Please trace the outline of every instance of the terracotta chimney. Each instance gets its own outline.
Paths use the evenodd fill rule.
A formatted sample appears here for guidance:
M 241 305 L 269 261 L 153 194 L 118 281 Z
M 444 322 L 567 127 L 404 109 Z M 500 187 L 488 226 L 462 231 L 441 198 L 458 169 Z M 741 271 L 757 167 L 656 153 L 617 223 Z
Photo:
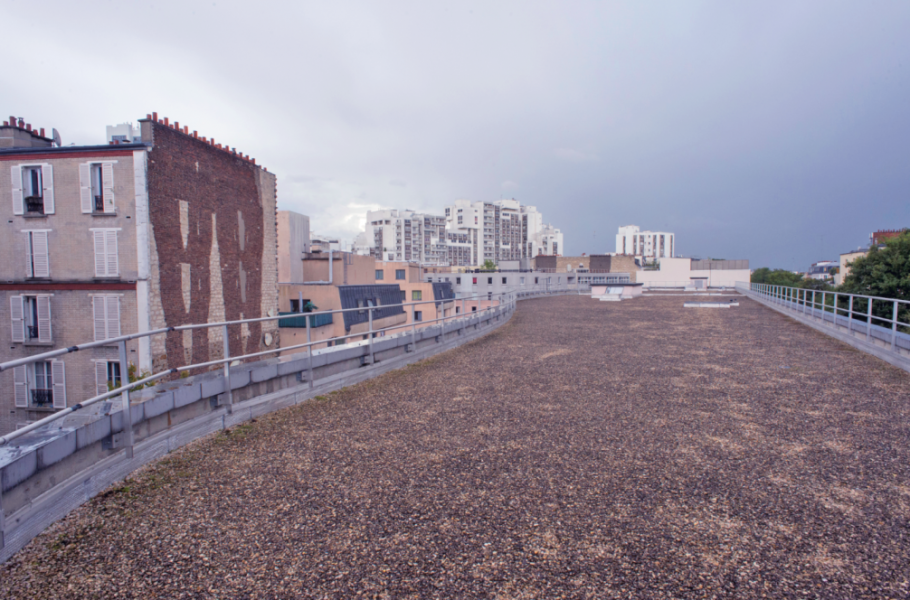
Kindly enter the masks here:
M 41 137 L 45 137 L 45 132 L 44 128 L 41 128 L 40 131 L 40 135 Z
M 152 120 L 156 122 L 158 121 L 158 117 L 157 112 L 153 112 L 151 118 Z
M 169 127 L 169 121 L 168 117 L 164 117 L 163 122 L 164 120 L 164 125 Z

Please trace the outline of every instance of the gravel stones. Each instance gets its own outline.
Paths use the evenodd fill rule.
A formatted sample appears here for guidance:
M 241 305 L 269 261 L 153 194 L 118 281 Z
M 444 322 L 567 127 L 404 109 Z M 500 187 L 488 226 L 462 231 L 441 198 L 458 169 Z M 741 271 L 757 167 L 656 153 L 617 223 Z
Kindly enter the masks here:
M 0 598 L 907 598 L 910 594 L 910 375 L 748 300 L 728 312 L 683 310 L 681 298 L 644 297 L 620 303 L 600 303 L 581 296 L 522 301 L 509 324 L 477 341 L 418 364 L 206 438 L 135 474 L 50 528 L 0 568 Z

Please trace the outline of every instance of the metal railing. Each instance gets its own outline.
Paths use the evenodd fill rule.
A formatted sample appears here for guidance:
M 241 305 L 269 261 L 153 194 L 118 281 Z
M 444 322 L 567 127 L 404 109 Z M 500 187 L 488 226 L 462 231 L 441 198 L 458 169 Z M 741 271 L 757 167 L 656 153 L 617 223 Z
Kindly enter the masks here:
M 738 286 L 779 307 L 799 314 L 836 329 L 845 329 L 853 336 L 863 338 L 870 343 L 876 342 L 889 352 L 902 356 L 910 352 L 910 301 L 824 290 L 817 290 L 753 283 Z
M 222 328 L 223 358 L 166 369 L 133 382 L 128 382 L 105 393 L 94 396 L 0 437 L 0 446 L 93 404 L 119 396 L 123 407 L 130 407 L 129 392 L 181 372 L 222 366 L 225 381 L 230 382 L 231 367 L 240 361 L 272 355 L 278 356 L 291 350 L 306 350 L 308 359 L 307 374 L 308 387 L 313 387 L 313 345 L 342 345 L 355 337 L 357 342 L 368 340 L 370 364 L 374 361 L 373 340 L 378 335 L 384 336 L 394 330 L 409 329 L 415 344 L 418 321 L 421 328 L 458 319 L 470 318 L 513 307 L 518 298 L 573 293 L 577 290 L 560 289 L 549 291 L 521 292 L 506 292 L 498 294 L 480 294 L 462 298 L 408 302 L 382 306 L 370 306 L 305 313 L 300 314 L 306 318 L 307 342 L 231 357 L 229 345 L 229 327 L 287 319 L 288 315 L 282 315 L 222 322 L 174 326 L 81 344 L 0 363 L 0 372 L 91 348 L 117 345 L 119 352 L 120 373 L 129 373 L 127 342 L 153 336 L 188 330 Z M 368 311 L 368 330 L 312 341 L 312 317 Z M 373 311 L 387 308 L 401 305 L 403 315 L 409 306 L 412 322 L 375 329 Z M 133 445 L 131 410 L 123 410 L 123 431 L 126 437 L 122 445 L 131 451 Z M 415 320 L 418 306 L 432 305 L 444 315 L 433 319 Z M 230 383 L 225 386 L 225 403 L 230 413 L 233 400 Z M 467 313 L 468 302 L 477 310 Z M 456 312 L 455 307 L 460 304 L 461 311 Z M 445 315 L 445 310 L 451 310 L 453 314 Z

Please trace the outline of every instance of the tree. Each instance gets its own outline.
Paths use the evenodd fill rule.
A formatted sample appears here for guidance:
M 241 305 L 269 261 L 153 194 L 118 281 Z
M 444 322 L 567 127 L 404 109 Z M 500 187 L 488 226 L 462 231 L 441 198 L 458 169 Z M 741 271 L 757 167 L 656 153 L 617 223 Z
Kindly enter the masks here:
M 771 269 L 764 267 L 755 270 L 752 274 L 751 279 L 751 283 L 759 283 L 771 285 L 776 285 L 796 287 L 805 280 L 801 274 L 792 272 L 784 269 Z
M 485 270 L 492 271 L 496 269 L 496 263 L 490 259 L 486 259 L 483 264 L 482 269 Z
M 910 301 L 910 230 L 897 237 L 885 239 L 883 249 L 873 245 L 865 257 L 859 257 L 852 262 L 850 270 L 839 290 L 849 293 Z M 873 315 L 886 319 L 893 318 L 893 303 L 885 301 L 874 301 L 872 309 Z M 898 321 L 906 323 L 910 320 L 910 307 L 901 305 Z M 863 312 L 868 309 L 860 300 L 861 305 L 859 309 Z M 879 321 L 875 324 L 890 325 Z

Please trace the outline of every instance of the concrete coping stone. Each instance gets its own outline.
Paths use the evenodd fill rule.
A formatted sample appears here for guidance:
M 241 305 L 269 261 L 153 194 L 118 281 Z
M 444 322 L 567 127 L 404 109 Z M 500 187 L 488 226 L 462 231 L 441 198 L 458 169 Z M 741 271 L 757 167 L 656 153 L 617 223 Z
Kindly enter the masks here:
M 37 469 L 44 469 L 62 460 L 76 451 L 76 431 L 71 431 L 53 440 L 37 449 L 36 453 L 37 457 Z

